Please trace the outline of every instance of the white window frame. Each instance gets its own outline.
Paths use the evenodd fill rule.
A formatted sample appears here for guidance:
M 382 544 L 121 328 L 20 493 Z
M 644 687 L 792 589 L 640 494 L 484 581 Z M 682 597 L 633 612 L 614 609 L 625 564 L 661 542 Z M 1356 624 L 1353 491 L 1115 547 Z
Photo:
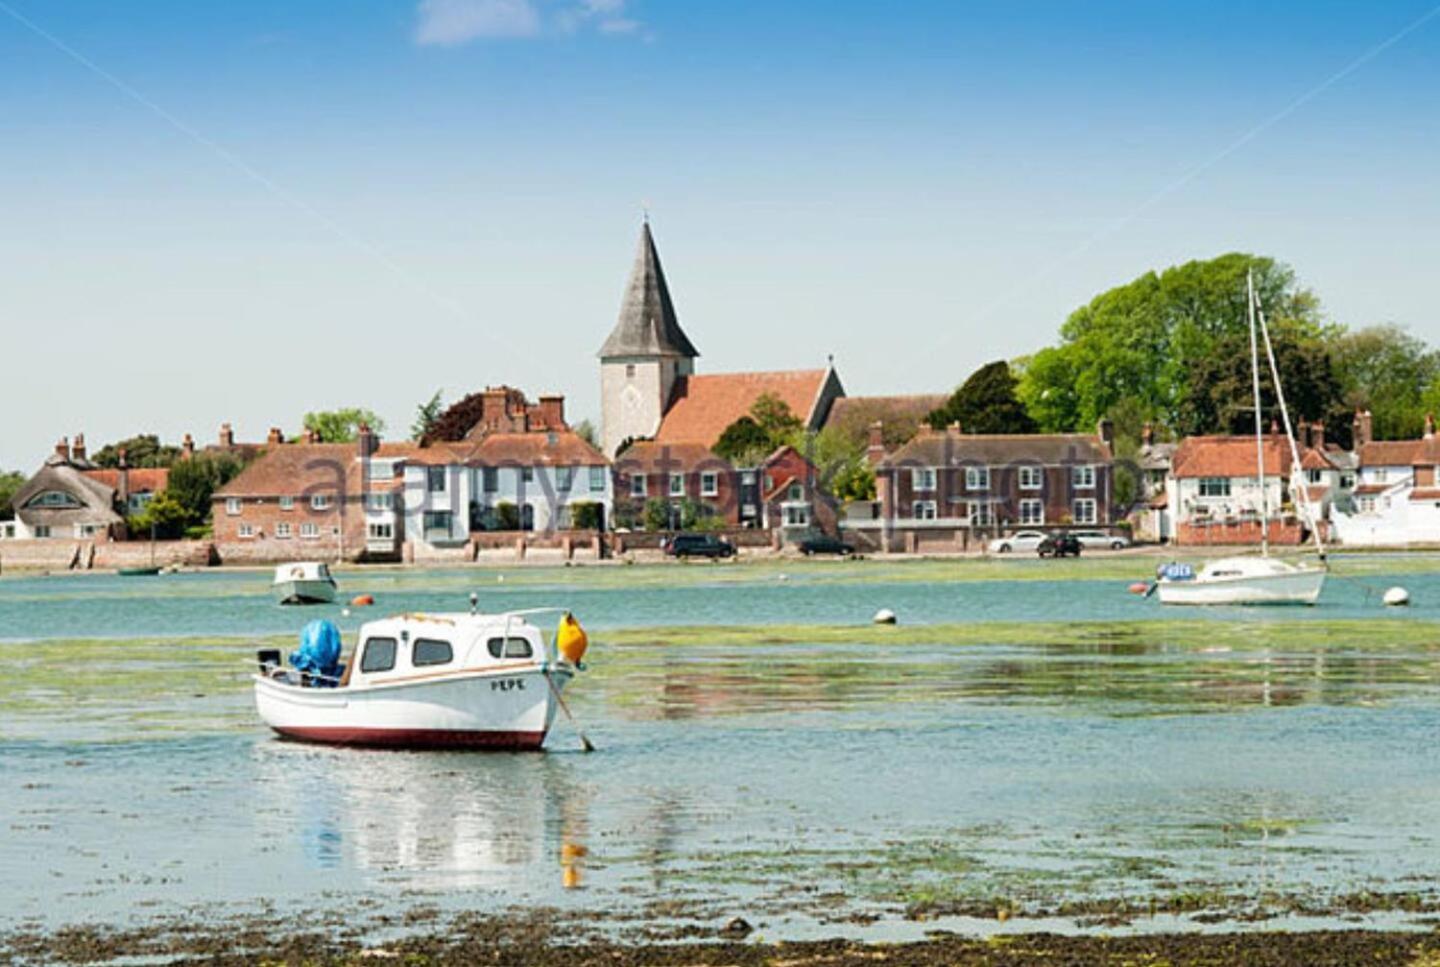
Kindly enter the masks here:
M 330 497 L 326 494 L 315 494 L 310 497 L 310 508 L 314 511 L 325 511 L 330 509 Z
M 685 496 L 685 474 L 681 473 L 673 473 L 669 474 L 668 493 L 670 497 L 681 497 Z
M 1078 525 L 1094 525 L 1098 523 L 1098 504 L 1094 498 L 1077 498 L 1073 501 L 1072 510 L 1072 521 Z M 1086 512 L 1082 514 L 1082 507 Z
M 226 498 L 226 512 L 227 516 L 239 516 L 242 512 L 242 502 L 240 498 L 236 497 Z
M 556 467 L 556 488 L 557 492 L 568 492 L 573 488 L 574 480 L 574 468 L 567 466 Z
M 292 511 L 294 507 L 294 500 L 293 496 L 281 496 L 278 501 L 279 509 L 283 511 Z
M 932 521 L 938 518 L 937 502 L 933 500 L 920 500 L 912 502 L 912 519 L 923 521 Z
M 1043 467 L 1030 465 L 1021 465 L 1018 470 L 1019 489 L 1029 491 L 1039 491 L 1043 488 L 1044 471 Z
M 605 468 L 602 466 L 592 466 L 588 468 L 589 470 L 589 488 L 592 493 L 602 493 L 605 489 Z
M 1222 499 L 1229 498 L 1232 494 L 1231 478 L 1225 477 L 1200 477 L 1197 483 L 1197 493 L 1200 497 Z M 1215 491 L 1207 493 L 1207 489 Z
M 276 539 L 288 539 L 292 537 L 292 525 L 287 521 L 281 521 L 276 523 L 275 532 Z
M 988 491 L 990 487 L 990 468 L 986 466 L 967 466 L 965 472 L 966 490 Z
M 931 492 L 937 490 L 937 473 L 934 467 L 913 467 L 911 471 L 911 484 L 913 492 Z
M 1096 482 L 1095 466 L 1088 464 L 1074 465 L 1071 469 L 1072 486 L 1078 490 L 1095 490 Z
M 700 475 L 700 490 L 701 496 L 708 497 L 713 497 L 718 496 L 719 490 L 718 484 L 719 478 L 718 472 L 714 471 L 703 471 Z
M 989 526 L 993 521 L 991 502 L 986 501 L 973 501 L 968 504 L 967 512 L 970 526 Z
M 315 540 L 320 538 L 319 526 L 311 522 L 301 523 L 300 532 L 300 538 L 304 540 Z
M 371 492 L 366 494 L 366 510 L 373 512 L 381 512 L 393 510 L 393 494 L 386 492 Z
M 382 540 L 393 541 L 394 537 L 394 524 L 390 522 L 373 522 L 368 524 L 367 534 L 369 540 L 373 540 L 378 541 Z
M 242 523 L 238 525 L 237 534 L 240 539 L 254 539 L 255 533 L 253 525 L 246 523 Z
M 1019 524 L 1023 527 L 1043 526 L 1045 522 L 1045 504 L 1042 499 L 1034 498 L 1026 498 L 1019 501 Z
M 631 475 L 630 480 L 630 494 L 632 498 L 645 498 L 648 494 L 647 474 L 642 473 L 636 473 Z
M 784 524 L 788 527 L 808 527 L 810 523 L 810 509 L 808 505 L 790 505 L 783 508 Z

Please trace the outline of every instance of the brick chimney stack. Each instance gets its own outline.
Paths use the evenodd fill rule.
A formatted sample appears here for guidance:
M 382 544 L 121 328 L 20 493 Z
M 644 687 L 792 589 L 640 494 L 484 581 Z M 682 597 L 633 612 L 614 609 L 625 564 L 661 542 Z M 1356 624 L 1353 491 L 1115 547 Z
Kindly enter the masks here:
M 282 444 L 284 440 L 283 434 L 279 428 L 273 427 L 268 431 L 267 442 L 268 447 Z
M 84 433 L 77 433 L 74 438 L 73 445 L 71 449 L 71 454 L 73 462 L 82 463 L 86 462 L 87 456 L 87 450 Z
M 192 434 L 186 433 L 182 439 L 181 450 L 181 458 L 187 460 L 193 458 L 195 451 L 195 446 Z
M 130 495 L 128 457 L 126 448 L 122 447 L 118 449 L 117 460 L 118 471 L 117 478 L 117 500 L 123 506 L 128 506 L 128 500 Z
M 1102 444 L 1109 448 L 1113 448 L 1114 442 L 1114 424 L 1109 418 L 1103 418 L 1097 422 L 1097 434 Z
M 220 448 L 227 451 L 234 448 L 234 435 L 232 427 L 230 423 L 226 422 L 221 424 L 218 441 Z
M 1435 438 L 1436 428 L 1435 418 L 1433 413 L 1427 413 L 1425 420 L 1424 431 L 1424 438 L 1429 439 Z
M 367 423 L 361 423 L 358 428 L 356 440 L 359 457 L 365 459 L 374 455 L 379 450 L 379 436 L 375 434 Z
M 62 437 L 57 443 L 55 449 L 55 456 L 61 460 L 68 463 L 70 460 L 70 445 L 67 437 Z
M 564 395 L 541 395 L 539 399 L 539 409 L 542 420 L 547 430 L 560 430 L 566 427 L 564 415 Z
M 1312 447 L 1323 452 L 1326 446 L 1325 423 L 1321 420 L 1317 420 L 1311 425 Z
M 1301 450 L 1311 448 L 1311 427 L 1308 421 L 1302 420 L 1296 426 L 1296 443 Z
M 1141 443 L 1143 448 L 1148 449 L 1152 447 L 1154 442 L 1154 429 L 1152 423 L 1146 422 L 1143 426 L 1141 432 Z
M 1352 427 L 1353 431 L 1353 448 L 1357 450 L 1373 441 L 1372 427 L 1373 423 L 1370 411 L 1365 410 L 1356 412 Z
M 883 425 L 882 421 L 875 421 L 869 425 L 869 436 L 866 454 L 868 462 L 873 466 L 878 465 L 886 457 L 886 450 L 884 442 Z

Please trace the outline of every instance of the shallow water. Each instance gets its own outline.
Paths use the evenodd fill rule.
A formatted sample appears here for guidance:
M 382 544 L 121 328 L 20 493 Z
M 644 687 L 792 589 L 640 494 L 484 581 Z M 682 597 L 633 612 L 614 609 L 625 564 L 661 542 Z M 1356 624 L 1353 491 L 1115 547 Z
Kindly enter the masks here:
M 1317 609 L 1173 613 L 1125 594 L 1116 581 L 935 582 L 878 564 L 833 568 L 686 573 L 676 588 L 648 569 L 629 587 L 618 568 L 515 573 L 500 587 L 490 572 L 349 574 L 346 589 L 374 591 L 385 611 L 453 609 L 483 579 L 489 608 L 568 603 L 596 630 L 591 671 L 573 687 L 573 706 L 601 751 L 584 756 L 560 723 L 544 755 L 405 754 L 323 749 L 274 741 L 253 716 L 245 675 L 253 636 L 292 631 L 302 619 L 339 609 L 285 610 L 268 604 L 262 575 L 226 573 L 149 580 L 91 577 L 0 581 L 0 635 L 13 672 L 0 701 L 1 924 L 133 921 L 211 903 L 227 908 L 342 909 L 364 897 L 382 912 L 430 903 L 448 910 L 502 911 L 518 904 L 643 913 L 653 901 L 694 900 L 700 916 L 745 915 L 775 935 L 895 935 L 918 910 L 965 929 L 993 929 L 968 908 L 1014 907 L 1007 929 L 1088 923 L 1063 904 L 1183 896 L 1197 910 L 1232 907 L 1236 897 L 1277 896 L 1276 912 L 1312 923 L 1334 920 L 1309 908 L 1363 893 L 1426 893 L 1440 868 L 1440 637 L 1427 601 L 1440 602 L 1440 577 L 1399 575 L 1418 602 L 1409 612 L 1381 612 L 1360 583 L 1333 582 Z M 672 646 L 651 644 L 647 627 L 778 624 L 813 626 L 816 640 L 757 645 L 722 629 Z M 889 630 L 863 624 L 878 606 L 896 607 L 906 624 Z M 819 642 L 830 625 L 848 625 L 853 641 Z M 1067 636 L 1066 621 L 1099 623 Z

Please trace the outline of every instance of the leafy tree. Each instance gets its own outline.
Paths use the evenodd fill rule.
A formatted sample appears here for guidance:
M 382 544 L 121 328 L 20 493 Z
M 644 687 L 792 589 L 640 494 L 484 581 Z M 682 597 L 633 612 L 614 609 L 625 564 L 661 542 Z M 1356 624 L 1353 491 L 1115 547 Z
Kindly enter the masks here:
M 1258 293 L 1274 329 L 1284 328 L 1317 340 L 1333 333 L 1322 324 L 1318 299 L 1297 285 L 1293 271 L 1273 259 L 1235 252 L 1208 261 L 1192 261 L 1157 274 L 1153 272 L 1104 293 L 1071 314 L 1062 327 L 1060 345 L 1041 350 L 1028 361 L 1016 392 L 1031 417 L 1046 431 L 1088 430 L 1123 399 L 1131 398 L 1169 425 L 1179 425 L 1182 408 L 1193 418 L 1204 407 L 1188 406 L 1186 396 L 1197 385 L 1190 377 L 1196 367 L 1213 361 L 1222 341 L 1247 332 L 1246 272 L 1253 270 Z M 1201 431 L 1215 431 L 1213 426 L 1200 426 Z
M 743 415 L 724 430 L 712 449 L 715 454 L 735 465 L 747 465 L 757 462 L 775 449 L 773 437 L 752 416 Z
M 815 434 L 796 433 L 787 442 L 805 456 L 817 469 L 819 489 L 840 500 L 872 500 L 875 495 L 875 475 L 867 456 L 867 445 L 841 427 L 827 426 Z
M 582 439 L 597 450 L 600 449 L 600 443 L 598 431 L 592 421 L 588 419 L 583 419 L 571 429 Z
M 442 390 L 437 390 L 428 401 L 417 406 L 416 418 L 411 427 L 411 437 L 416 443 L 424 440 L 432 431 L 442 412 Z
M 964 432 L 992 434 L 1015 434 L 1034 433 L 1036 425 L 1016 395 L 1016 380 L 1005 361 L 996 361 L 980 367 L 957 389 L 944 406 L 932 412 L 927 418 L 932 427 L 940 429 L 958 421 Z
M 684 499 L 673 503 L 663 498 L 652 498 L 645 503 L 644 516 L 646 529 L 651 531 L 686 530 L 693 529 L 702 516 L 702 508 L 692 500 Z
M 188 524 L 195 525 L 203 523 L 211 513 L 211 500 L 214 492 L 235 477 L 244 467 L 243 461 L 234 455 L 226 453 L 200 453 L 189 459 L 178 461 L 170 469 L 166 490 L 153 499 L 166 495 L 185 509 Z
M 521 512 L 514 502 L 504 501 L 495 505 L 493 517 L 495 530 L 502 531 L 518 531 L 521 527 Z
M 1373 431 L 1378 439 L 1414 438 L 1422 434 L 1426 410 L 1425 393 L 1440 377 L 1440 352 L 1431 349 L 1421 340 L 1396 325 L 1368 327 L 1340 335 L 1333 343 L 1334 366 L 1349 410 L 1367 409 L 1373 413 Z
M 127 529 L 132 539 L 149 538 L 153 526 L 155 536 L 160 539 L 176 539 L 182 537 L 194 521 L 192 510 L 180 501 L 176 494 L 168 489 L 156 494 L 147 504 L 143 512 L 127 521 Z
M 18 491 L 25 483 L 27 479 L 24 475 L 18 472 L 0 472 L 0 520 L 8 520 L 13 519 L 14 514 L 11 502 Z
M 107 444 L 89 458 L 98 466 L 108 468 L 119 467 L 119 450 L 125 449 L 127 465 L 134 468 L 161 468 L 170 466 L 180 458 L 180 451 L 178 447 L 162 444 L 158 436 L 153 434 L 142 434 Z
M 600 503 L 587 501 L 585 502 L 578 502 L 571 505 L 571 520 L 574 528 L 582 530 L 594 530 L 599 528 L 601 523 L 603 507 Z
M 304 415 L 304 427 L 316 435 L 319 442 L 332 443 L 350 442 L 355 440 L 360 424 L 368 425 L 371 430 L 378 434 L 384 431 L 384 421 L 371 411 L 360 408 L 345 408 L 340 410 L 311 412 Z
M 780 441 L 803 429 L 803 421 L 795 415 L 787 403 L 775 394 L 767 392 L 759 396 L 752 404 L 749 415 L 773 440 Z

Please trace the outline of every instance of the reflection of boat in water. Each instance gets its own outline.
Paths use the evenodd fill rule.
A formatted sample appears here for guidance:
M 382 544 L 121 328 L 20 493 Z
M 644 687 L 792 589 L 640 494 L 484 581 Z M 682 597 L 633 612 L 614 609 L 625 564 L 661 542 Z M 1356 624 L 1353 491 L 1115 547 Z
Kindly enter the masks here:
M 341 645 L 338 630 L 328 622 L 311 622 L 291 660 L 294 669 L 282 668 L 278 649 L 259 652 L 260 672 L 254 676 L 255 699 L 260 716 L 273 730 L 289 738 L 338 744 L 415 748 L 540 749 L 562 702 L 561 691 L 580 670 L 586 644 L 583 630 L 567 613 L 562 620 L 552 652 L 539 629 L 524 617 L 533 613 L 402 615 L 364 624 L 349 662 L 339 664 Z
M 272 586 L 279 603 L 283 605 L 331 603 L 336 599 L 337 585 L 326 564 L 317 562 L 296 562 L 276 567 Z

